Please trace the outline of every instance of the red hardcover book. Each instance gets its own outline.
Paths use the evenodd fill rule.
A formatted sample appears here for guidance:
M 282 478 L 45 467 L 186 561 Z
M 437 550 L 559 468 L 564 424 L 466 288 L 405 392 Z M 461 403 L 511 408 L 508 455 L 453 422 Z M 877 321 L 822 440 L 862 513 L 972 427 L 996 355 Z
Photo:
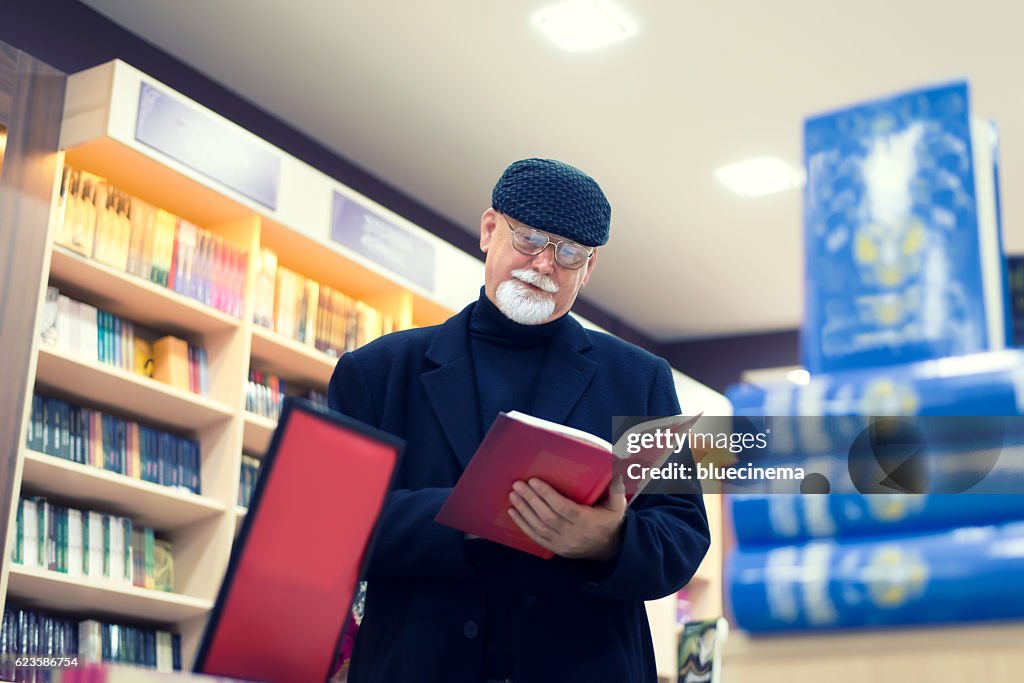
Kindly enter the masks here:
M 438 523 L 547 559 L 553 558 L 553 553 L 537 544 L 522 532 L 507 512 L 511 505 L 508 498 L 515 481 L 526 481 L 535 477 L 544 481 L 564 496 L 580 504 L 593 505 L 603 496 L 612 480 L 614 458 L 612 444 L 592 434 L 518 412 L 499 414 L 435 519 Z M 671 453 L 671 449 L 647 450 L 631 458 L 647 467 L 659 467 Z M 700 415 L 690 418 L 680 417 L 658 420 L 657 425 L 675 432 L 687 430 Z M 631 502 L 648 481 L 626 483 L 627 500 Z

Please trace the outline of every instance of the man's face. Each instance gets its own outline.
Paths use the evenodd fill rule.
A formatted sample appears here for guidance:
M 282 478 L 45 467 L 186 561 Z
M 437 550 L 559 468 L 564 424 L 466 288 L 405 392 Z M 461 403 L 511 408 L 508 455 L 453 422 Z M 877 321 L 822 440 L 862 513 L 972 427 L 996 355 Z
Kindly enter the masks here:
M 565 268 L 555 262 L 553 245 L 549 245 L 541 253 L 532 256 L 520 253 L 512 245 L 510 228 L 506 218 L 493 209 L 487 209 L 481 217 L 481 250 L 486 254 L 485 267 L 485 294 L 509 318 L 525 324 L 538 324 L 554 320 L 569 311 L 582 287 L 588 280 L 596 261 L 596 252 L 583 267 L 575 270 Z M 559 239 L 554 234 L 551 239 Z

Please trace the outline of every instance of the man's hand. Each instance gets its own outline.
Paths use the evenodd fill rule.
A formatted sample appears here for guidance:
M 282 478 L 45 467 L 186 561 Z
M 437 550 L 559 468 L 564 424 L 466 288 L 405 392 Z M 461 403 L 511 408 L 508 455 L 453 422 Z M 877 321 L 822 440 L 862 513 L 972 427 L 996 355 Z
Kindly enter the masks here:
M 616 557 L 621 543 L 621 528 L 626 510 L 624 488 L 620 479 L 614 481 L 606 500 L 592 507 L 578 504 L 560 494 L 548 484 L 538 479 L 532 479 L 528 482 L 516 481 L 509 496 L 510 504 L 509 515 L 531 540 L 562 557 L 573 559 L 608 560 Z

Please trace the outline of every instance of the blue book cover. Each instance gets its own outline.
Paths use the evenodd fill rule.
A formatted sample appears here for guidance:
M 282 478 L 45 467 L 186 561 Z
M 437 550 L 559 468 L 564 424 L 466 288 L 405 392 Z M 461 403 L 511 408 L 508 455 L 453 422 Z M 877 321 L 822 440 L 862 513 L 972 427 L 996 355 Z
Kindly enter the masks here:
M 971 121 L 967 82 L 958 82 L 901 94 L 808 119 L 804 130 L 804 151 L 807 176 L 805 199 L 806 314 L 802 334 L 803 363 L 812 374 L 854 368 L 875 367 L 1005 348 L 1009 331 L 1005 310 L 1005 269 L 1002 262 L 996 186 L 995 135 L 989 123 Z
M 736 540 L 742 547 L 791 544 L 826 538 L 849 538 L 875 536 L 895 536 L 931 530 L 946 529 L 967 524 L 988 524 L 1024 518 L 1024 494 L 1009 494 L 870 495 L 854 494 L 819 495 L 737 494 L 728 497 Z
M 1024 571 L 1024 522 L 1018 521 L 999 525 L 958 528 L 942 532 L 869 540 L 830 541 L 733 552 L 726 562 L 726 587 L 735 621 L 741 629 L 753 632 L 804 631 L 936 623 L 970 622 L 1024 617 L 1024 584 L 1019 580 Z

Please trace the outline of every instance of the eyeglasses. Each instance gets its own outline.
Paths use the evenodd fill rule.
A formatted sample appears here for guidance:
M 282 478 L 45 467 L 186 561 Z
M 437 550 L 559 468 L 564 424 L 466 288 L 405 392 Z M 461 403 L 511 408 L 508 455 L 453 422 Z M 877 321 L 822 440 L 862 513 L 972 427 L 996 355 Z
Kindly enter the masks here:
M 577 270 L 586 264 L 593 255 L 595 250 L 566 239 L 553 240 L 547 233 L 531 228 L 513 225 L 507 216 L 501 214 L 505 219 L 511 232 L 511 241 L 514 248 L 519 252 L 525 255 L 535 256 L 544 251 L 550 243 L 554 246 L 554 257 L 557 264 L 569 270 Z

